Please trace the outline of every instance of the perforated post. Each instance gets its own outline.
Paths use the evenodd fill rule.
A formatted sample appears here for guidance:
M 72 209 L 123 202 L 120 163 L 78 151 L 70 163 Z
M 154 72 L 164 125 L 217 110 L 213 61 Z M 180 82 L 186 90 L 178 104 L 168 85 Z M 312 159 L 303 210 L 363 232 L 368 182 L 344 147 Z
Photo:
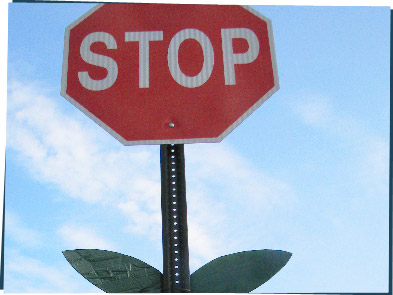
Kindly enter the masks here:
M 187 217 L 185 174 L 184 145 L 180 144 L 174 145 L 161 145 L 160 149 L 161 163 L 161 195 L 162 217 L 163 262 L 163 279 L 162 292 L 168 293 L 177 293 L 190 292 L 190 280 L 189 261 L 188 240 Z

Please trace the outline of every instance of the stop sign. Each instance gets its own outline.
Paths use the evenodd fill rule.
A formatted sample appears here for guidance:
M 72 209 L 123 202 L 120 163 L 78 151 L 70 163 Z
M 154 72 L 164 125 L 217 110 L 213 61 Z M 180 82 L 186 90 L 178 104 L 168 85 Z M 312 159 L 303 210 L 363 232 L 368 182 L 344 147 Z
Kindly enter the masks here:
M 249 7 L 225 5 L 99 4 L 86 13 L 66 28 L 61 93 L 67 99 L 125 145 L 207 142 L 219 142 L 274 93 L 279 88 L 271 21 Z

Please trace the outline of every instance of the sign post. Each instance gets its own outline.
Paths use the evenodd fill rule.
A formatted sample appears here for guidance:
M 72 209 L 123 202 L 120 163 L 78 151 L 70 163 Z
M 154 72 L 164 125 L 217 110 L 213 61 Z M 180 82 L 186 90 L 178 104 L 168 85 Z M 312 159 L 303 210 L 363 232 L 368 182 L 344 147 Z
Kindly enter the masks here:
M 188 239 L 187 216 L 186 191 L 185 171 L 184 150 L 184 145 L 180 144 L 161 145 L 160 149 L 161 167 L 161 195 L 162 217 L 163 264 L 163 281 L 162 292 L 168 293 L 185 292 L 190 292 L 190 279 L 189 260 Z
M 155 144 L 160 146 L 163 261 L 163 273 L 136 258 L 108 251 L 90 249 L 65 251 L 64 255 L 77 271 L 99 288 L 107 292 L 209 292 L 223 292 L 240 293 L 249 292 L 265 282 L 284 266 L 290 257 L 290 253 L 270 250 L 247 251 L 217 258 L 190 275 L 189 262 L 184 143 L 198 143 L 219 142 L 268 99 L 279 87 L 271 21 L 248 6 L 221 5 L 133 4 L 99 4 L 72 23 L 66 28 L 65 37 L 61 94 L 124 145 Z

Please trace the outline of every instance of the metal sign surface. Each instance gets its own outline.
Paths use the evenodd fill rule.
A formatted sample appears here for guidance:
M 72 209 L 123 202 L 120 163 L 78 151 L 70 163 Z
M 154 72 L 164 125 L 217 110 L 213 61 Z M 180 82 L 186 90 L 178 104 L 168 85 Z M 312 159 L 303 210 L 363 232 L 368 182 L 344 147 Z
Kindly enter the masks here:
M 127 4 L 99 4 L 71 24 L 66 29 L 65 38 L 61 94 L 97 123 L 125 145 L 144 144 L 162 144 L 208 142 L 219 142 L 273 94 L 279 87 L 271 21 L 249 7 L 226 5 Z

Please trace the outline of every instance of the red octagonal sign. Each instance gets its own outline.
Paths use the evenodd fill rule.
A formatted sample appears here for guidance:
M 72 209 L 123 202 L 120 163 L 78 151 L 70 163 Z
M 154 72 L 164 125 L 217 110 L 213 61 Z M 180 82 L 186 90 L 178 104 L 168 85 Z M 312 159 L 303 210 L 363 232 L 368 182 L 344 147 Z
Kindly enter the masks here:
M 61 94 L 121 142 L 126 145 L 207 142 L 219 142 L 274 93 L 279 88 L 271 21 L 249 7 L 222 5 L 102 4 L 96 6 L 66 28 Z

